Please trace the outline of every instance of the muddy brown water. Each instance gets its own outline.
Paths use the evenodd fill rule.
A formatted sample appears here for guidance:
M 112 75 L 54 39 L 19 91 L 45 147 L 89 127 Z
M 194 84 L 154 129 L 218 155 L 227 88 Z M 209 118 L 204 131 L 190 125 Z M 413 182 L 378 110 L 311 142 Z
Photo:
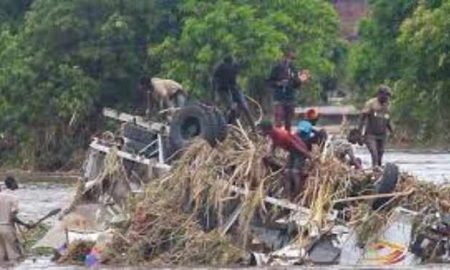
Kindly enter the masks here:
M 60 183 L 53 181 L 51 182 L 27 182 L 21 183 L 21 189 L 17 192 L 20 199 L 21 216 L 25 220 L 36 220 L 55 208 L 63 208 L 69 204 L 72 196 L 75 191 L 74 182 L 70 183 Z M 450 153 L 429 152 L 417 151 L 399 151 L 391 150 L 386 153 L 384 162 L 393 162 L 399 165 L 401 170 L 410 172 L 427 181 L 432 181 L 438 183 L 443 183 L 450 180 Z M 80 267 L 72 266 L 58 266 L 51 262 L 48 257 L 41 257 L 37 258 L 30 258 L 15 267 L 17 269 L 77 269 Z M 356 151 L 357 155 L 362 158 L 364 164 L 369 167 L 370 161 L 370 157 L 366 150 L 359 147 Z M 403 269 L 450 269 L 450 265 L 425 265 L 418 267 L 400 268 Z M 328 269 L 354 269 L 355 267 L 349 267 L 336 266 Z M 385 268 L 363 267 L 356 267 L 362 269 L 391 269 L 391 267 Z M 46 221 L 47 225 L 52 225 L 57 218 L 53 218 Z M 319 269 L 313 268 L 291 267 L 294 269 Z M 128 268 L 131 269 L 140 269 L 138 268 Z M 114 270 L 114 267 L 109 268 Z

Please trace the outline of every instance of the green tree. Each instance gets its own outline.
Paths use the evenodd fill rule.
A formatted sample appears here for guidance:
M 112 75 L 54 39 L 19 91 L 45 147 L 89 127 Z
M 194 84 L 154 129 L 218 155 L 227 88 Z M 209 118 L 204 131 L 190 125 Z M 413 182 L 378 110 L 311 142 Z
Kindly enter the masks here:
M 400 29 L 400 34 L 398 38 L 398 44 L 403 60 L 402 76 L 397 83 L 395 104 L 398 109 L 401 119 L 407 123 L 410 130 L 417 132 L 421 139 L 440 138 L 448 141 L 450 137 L 445 131 L 450 130 L 450 121 L 448 117 L 450 110 L 450 81 L 449 77 L 450 61 L 448 48 L 450 47 L 450 21 L 448 17 L 450 10 L 450 0 L 445 0 L 440 7 L 438 2 L 431 6 L 426 3 L 421 3 L 412 16 L 404 21 Z
M 160 32 L 176 28 L 176 22 L 171 24 L 163 24 L 167 11 L 162 1 L 136 0 L 132 1 L 114 0 L 34 0 L 16 34 L 7 28 L 2 33 L 0 59 L 2 66 L 0 73 L 1 114 L 0 125 L 16 136 L 21 142 L 20 149 L 22 160 L 27 159 L 30 164 L 48 168 L 60 167 L 66 162 L 72 150 L 83 145 L 89 135 L 88 131 L 98 108 L 105 106 L 128 107 L 133 99 L 138 79 L 148 69 L 147 44 L 155 42 L 160 42 L 163 38 Z
M 401 22 L 406 18 L 410 16 L 417 4 L 418 0 L 398 0 L 394 1 L 388 0 L 371 0 L 370 3 L 371 16 L 361 21 L 359 30 L 360 40 L 351 50 L 348 69 L 358 89 L 362 91 L 361 95 L 366 95 L 371 94 L 374 85 L 384 81 L 392 81 L 400 78 L 401 61 L 399 48 L 397 46 L 396 39 L 398 35 Z
M 190 0 L 179 7 L 184 19 L 181 35 L 167 37 L 162 44 L 150 48 L 150 55 L 160 57 L 162 65 L 161 75 L 178 80 L 197 97 L 204 95 L 208 92 L 210 75 L 214 64 L 227 54 L 233 54 L 243 64 L 242 81 L 245 88 L 255 88 L 260 91 L 261 83 L 266 78 L 272 64 L 281 57 L 283 48 L 289 46 L 295 49 L 299 55 L 297 65 L 304 68 L 309 68 L 314 75 L 315 81 L 312 88 L 319 88 L 319 78 L 335 73 L 335 65 L 332 60 L 333 52 L 338 34 L 338 22 L 337 17 L 331 5 L 323 1 L 310 0 L 280 1 L 267 1 L 263 2 L 251 0 L 233 1 L 194 1 Z

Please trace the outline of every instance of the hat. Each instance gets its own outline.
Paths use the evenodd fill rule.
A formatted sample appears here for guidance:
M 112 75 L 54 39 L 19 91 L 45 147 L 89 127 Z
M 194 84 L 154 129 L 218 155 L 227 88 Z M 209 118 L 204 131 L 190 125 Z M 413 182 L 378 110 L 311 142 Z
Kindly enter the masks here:
M 273 126 L 272 121 L 268 119 L 266 119 L 262 120 L 259 124 L 258 127 L 263 130 L 268 130 L 273 128 Z

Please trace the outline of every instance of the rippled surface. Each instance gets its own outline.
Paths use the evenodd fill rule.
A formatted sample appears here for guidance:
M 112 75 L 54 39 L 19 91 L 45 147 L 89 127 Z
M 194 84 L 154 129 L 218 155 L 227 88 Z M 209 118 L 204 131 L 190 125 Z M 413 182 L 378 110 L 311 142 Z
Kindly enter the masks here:
M 383 159 L 383 163 L 392 162 L 398 165 L 402 171 L 406 171 L 418 176 L 420 179 L 437 183 L 450 182 L 450 153 L 426 153 L 415 151 L 401 151 L 403 152 L 388 150 Z M 365 167 L 369 167 L 371 164 L 370 156 L 368 152 L 365 148 L 358 148 L 356 151 L 357 156 L 361 157 Z

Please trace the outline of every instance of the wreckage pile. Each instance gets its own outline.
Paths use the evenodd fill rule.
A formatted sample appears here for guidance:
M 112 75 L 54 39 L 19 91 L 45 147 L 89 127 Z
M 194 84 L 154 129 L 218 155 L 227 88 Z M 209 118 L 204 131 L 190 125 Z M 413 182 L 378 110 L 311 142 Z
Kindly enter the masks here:
M 282 168 L 267 163 L 267 142 L 262 138 L 250 138 L 243 129 L 235 128 L 224 142 L 213 148 L 201 140 L 195 141 L 185 150 L 168 175 L 147 184 L 145 194 L 129 207 L 133 213 L 130 222 L 117 234 L 105 261 L 113 263 L 164 265 L 240 265 L 250 263 L 250 251 L 269 252 L 276 248 L 267 244 L 253 227 L 271 227 L 282 217 L 295 227 L 287 226 L 288 241 L 305 250 L 318 237 L 329 232 L 333 226 L 340 223 L 354 228 L 361 233 L 359 240 L 364 243 L 376 236 L 376 230 L 388 221 L 393 207 L 402 206 L 412 210 L 420 210 L 431 205 L 440 210 L 450 211 L 450 187 L 441 187 L 417 181 L 414 177 L 404 174 L 400 176 L 395 192 L 388 196 L 376 193 L 375 181 L 380 177 L 381 173 L 355 171 L 330 155 L 325 156 L 317 152 L 307 166 L 308 178 L 303 194 L 295 204 L 285 201 L 281 182 Z M 280 154 L 277 159 L 283 160 L 284 156 Z

